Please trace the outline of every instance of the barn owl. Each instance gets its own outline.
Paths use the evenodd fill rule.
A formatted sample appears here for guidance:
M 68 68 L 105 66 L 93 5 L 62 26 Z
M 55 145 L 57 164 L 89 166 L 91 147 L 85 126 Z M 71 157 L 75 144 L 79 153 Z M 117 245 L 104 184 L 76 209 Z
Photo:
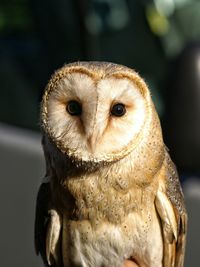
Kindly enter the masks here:
M 137 263 L 139 267 L 183 267 L 186 234 L 187 216 L 184 204 L 183 196 L 175 166 L 172 161 L 164 144 L 159 120 L 152 101 L 148 87 L 142 78 L 133 70 L 118 64 L 100 62 L 78 62 L 66 65 L 57 71 L 51 78 L 45 90 L 41 107 L 41 125 L 43 136 L 43 147 L 46 160 L 46 175 L 40 187 L 37 199 L 35 226 L 35 240 L 36 252 L 41 254 L 46 266 L 67 267 L 122 267 L 125 260 L 129 259 Z

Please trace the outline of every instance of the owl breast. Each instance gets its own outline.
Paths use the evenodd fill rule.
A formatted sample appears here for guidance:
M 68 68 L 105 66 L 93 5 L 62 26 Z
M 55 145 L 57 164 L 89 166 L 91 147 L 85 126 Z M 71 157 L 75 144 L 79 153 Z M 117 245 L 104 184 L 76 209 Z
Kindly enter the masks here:
M 99 222 L 99 226 L 94 227 L 89 220 L 80 220 L 76 221 L 72 220 L 64 219 L 63 224 L 63 233 L 62 246 L 65 266 L 81 266 L 90 267 L 94 266 L 98 267 L 105 266 L 111 266 L 122 267 L 125 259 L 133 258 L 142 267 L 162 267 L 162 240 L 160 227 L 158 220 L 154 220 L 156 216 L 156 212 L 148 212 L 145 209 L 146 215 L 137 213 L 136 212 L 130 213 L 126 216 L 121 224 L 116 224 L 103 220 Z M 148 223 L 152 218 L 155 223 Z
M 65 186 L 70 191 L 74 198 L 74 205 L 69 212 L 63 212 L 63 224 L 62 245 L 65 267 L 72 266 L 83 266 L 87 267 L 92 266 L 98 267 L 105 266 L 111 266 L 122 267 L 125 259 L 133 258 L 139 263 L 141 267 L 162 267 L 162 238 L 160 226 L 157 219 L 157 215 L 154 206 L 152 206 L 154 194 L 151 187 L 146 191 L 142 190 L 139 186 L 132 186 L 119 177 L 116 179 L 104 179 L 104 182 L 98 183 L 97 179 L 92 179 L 92 177 L 85 179 L 79 177 L 77 180 L 69 179 L 66 181 Z

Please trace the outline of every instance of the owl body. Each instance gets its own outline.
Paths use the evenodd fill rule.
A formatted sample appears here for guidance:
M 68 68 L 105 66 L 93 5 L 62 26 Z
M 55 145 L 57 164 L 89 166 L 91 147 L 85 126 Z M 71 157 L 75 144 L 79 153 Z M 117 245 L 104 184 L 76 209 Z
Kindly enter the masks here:
M 43 212 L 36 212 L 36 250 L 40 252 L 47 266 L 57 266 L 70 267 L 74 266 L 93 267 L 110 266 L 123 267 L 123 262 L 128 259 L 134 260 L 141 267 L 179 267 L 183 266 L 187 217 L 183 202 L 183 197 L 175 167 L 170 158 L 163 142 L 159 120 L 151 99 L 147 86 L 137 73 L 125 67 L 109 63 L 82 62 L 67 65 L 55 73 L 48 85 L 45 92 L 42 105 L 43 147 L 47 164 L 47 176 L 49 180 L 47 185 L 42 185 L 38 195 L 38 203 L 42 203 Z M 45 192 L 47 197 L 43 200 L 44 186 L 49 188 Z M 44 228 L 45 218 L 49 218 Z

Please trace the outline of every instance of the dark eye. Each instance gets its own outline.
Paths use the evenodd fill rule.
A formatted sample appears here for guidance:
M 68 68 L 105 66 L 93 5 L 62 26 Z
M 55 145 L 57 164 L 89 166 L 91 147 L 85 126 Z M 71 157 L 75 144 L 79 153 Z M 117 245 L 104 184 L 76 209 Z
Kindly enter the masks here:
M 123 116 L 126 112 L 126 110 L 125 105 L 121 103 L 116 103 L 118 104 L 113 105 L 111 110 L 111 114 L 115 116 L 119 117 Z
M 72 100 L 68 102 L 66 109 L 69 114 L 73 116 L 76 116 L 81 115 L 82 111 L 82 108 L 80 103 L 74 100 Z

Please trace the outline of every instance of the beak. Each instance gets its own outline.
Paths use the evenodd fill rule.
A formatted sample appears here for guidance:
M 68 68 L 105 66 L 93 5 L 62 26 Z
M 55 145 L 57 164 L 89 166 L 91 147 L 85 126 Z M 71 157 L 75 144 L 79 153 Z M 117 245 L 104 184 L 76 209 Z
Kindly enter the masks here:
M 95 130 L 89 135 L 88 140 L 88 144 L 91 151 L 93 153 L 95 152 L 98 142 L 100 139 L 100 133 L 97 129 L 93 129 Z

